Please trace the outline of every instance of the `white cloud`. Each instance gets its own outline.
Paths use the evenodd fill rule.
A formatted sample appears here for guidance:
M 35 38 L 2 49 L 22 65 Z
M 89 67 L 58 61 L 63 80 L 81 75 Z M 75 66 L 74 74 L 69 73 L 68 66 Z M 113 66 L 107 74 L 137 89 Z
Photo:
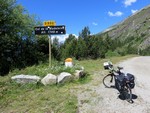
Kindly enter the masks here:
M 77 38 L 79 37 L 75 34 L 72 34 Z
M 65 38 L 68 38 L 69 34 L 64 34 L 66 35 L 52 35 L 51 37 L 52 41 L 56 36 L 59 40 L 59 42 L 63 42 L 67 39 Z M 74 34 L 73 34 L 77 39 L 78 37 L 78 36 Z
M 132 14 L 136 13 L 138 10 L 132 10 L 134 9 L 131 10 Z
M 125 7 L 132 5 L 132 3 L 134 3 L 138 0 L 126 0 L 122 3 L 124 3 Z
M 52 41 L 56 36 L 59 40 L 59 42 L 64 42 L 67 37 L 68 39 L 69 34 L 64 34 L 66 35 L 52 35 L 51 37 Z
M 92 25 L 97 26 L 98 24 L 99 23 L 93 22 L 92 21 Z
M 108 14 L 110 16 L 114 16 L 118 17 L 123 15 L 123 13 L 119 11 L 118 11 L 114 13 L 113 13 L 109 11 Z

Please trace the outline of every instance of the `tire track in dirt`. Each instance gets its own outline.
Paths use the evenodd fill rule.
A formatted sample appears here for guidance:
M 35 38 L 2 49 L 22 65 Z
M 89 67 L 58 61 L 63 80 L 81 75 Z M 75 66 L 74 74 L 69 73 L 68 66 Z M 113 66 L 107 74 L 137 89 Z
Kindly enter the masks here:
M 132 104 L 131 104 L 126 101 L 119 98 L 119 94 L 117 90 L 115 89 L 109 88 L 105 88 L 103 84 L 98 84 L 101 79 L 102 78 L 97 76 L 99 76 L 103 73 L 96 74 L 94 75 L 94 79 L 91 83 L 84 85 L 84 90 L 78 94 L 78 102 L 79 106 L 78 113 L 150 113 L 150 56 L 146 56 L 148 57 L 136 57 L 122 62 L 117 65 L 124 67 L 124 72 L 130 73 L 134 75 L 135 75 L 136 80 L 135 81 L 136 86 L 135 87 L 132 91 L 133 95 L 133 99 L 134 103 Z

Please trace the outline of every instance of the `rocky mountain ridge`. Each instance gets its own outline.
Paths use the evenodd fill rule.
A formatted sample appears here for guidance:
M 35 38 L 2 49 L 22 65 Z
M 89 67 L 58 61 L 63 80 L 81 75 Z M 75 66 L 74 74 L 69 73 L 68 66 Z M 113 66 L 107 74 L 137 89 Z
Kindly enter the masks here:
M 119 24 L 114 25 L 100 33 L 97 35 L 105 36 L 107 35 L 113 39 L 117 39 L 116 38 L 122 41 L 123 41 L 129 38 L 133 38 L 134 37 L 133 41 L 132 39 L 133 46 L 135 46 L 137 48 L 144 49 L 150 46 L 150 5 L 146 7 L 145 7 L 142 9 L 138 11 L 121 22 L 117 23 Z

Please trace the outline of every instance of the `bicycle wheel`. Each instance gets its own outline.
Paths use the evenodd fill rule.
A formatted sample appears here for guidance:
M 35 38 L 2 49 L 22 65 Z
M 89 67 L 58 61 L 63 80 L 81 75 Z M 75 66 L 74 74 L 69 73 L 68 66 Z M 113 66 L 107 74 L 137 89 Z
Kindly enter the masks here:
M 133 103 L 132 96 L 132 91 L 129 85 L 127 83 L 127 87 L 125 88 L 124 95 L 125 99 L 130 103 Z
M 111 74 L 109 74 L 103 78 L 103 83 L 105 87 L 110 88 L 115 87 L 114 84 L 115 86 L 114 78 L 113 80 L 113 75 Z

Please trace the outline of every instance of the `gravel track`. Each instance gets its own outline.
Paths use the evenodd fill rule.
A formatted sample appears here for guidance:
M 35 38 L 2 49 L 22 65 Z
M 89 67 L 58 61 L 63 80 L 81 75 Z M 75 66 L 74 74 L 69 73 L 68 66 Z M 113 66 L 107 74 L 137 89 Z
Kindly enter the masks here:
M 94 75 L 94 79 L 91 83 L 84 85 L 82 92 L 79 92 L 78 95 L 78 113 L 150 113 L 150 56 L 141 56 L 143 57 L 138 57 L 132 58 L 128 60 L 122 62 L 117 65 L 124 67 L 124 72 L 130 73 L 134 75 L 135 75 L 135 82 L 136 86 L 135 87 L 132 91 L 133 95 L 133 99 L 134 103 L 132 104 L 131 104 L 124 100 L 120 98 L 119 99 L 119 94 L 117 90 L 115 89 L 109 88 L 105 88 L 103 84 L 99 84 L 102 78 L 97 76 L 99 76 L 103 73 L 102 72 L 98 75 L 96 72 Z

